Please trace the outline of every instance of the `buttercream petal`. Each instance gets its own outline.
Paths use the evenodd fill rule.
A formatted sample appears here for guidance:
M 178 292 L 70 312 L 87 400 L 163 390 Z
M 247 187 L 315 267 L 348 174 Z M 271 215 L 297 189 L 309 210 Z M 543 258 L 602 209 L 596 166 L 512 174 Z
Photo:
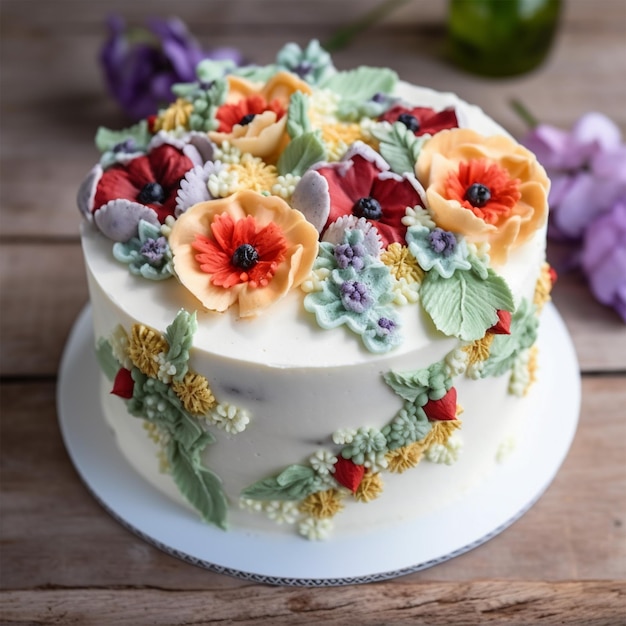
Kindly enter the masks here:
M 107 237 L 115 241 L 125 242 L 138 235 L 138 226 L 141 219 L 159 227 L 159 221 L 156 212 L 152 209 L 142 204 L 123 199 L 117 199 L 110 201 L 96 210 L 93 215 L 98 229 Z
M 92 168 L 92 169 L 85 178 L 78 189 L 77 196 L 77 205 L 84 218 L 85 218 L 91 222 L 97 185 L 103 173 L 103 168 L 98 164 Z
M 298 183 L 291 198 L 290 203 L 293 208 L 301 212 L 310 223 L 321 233 L 328 219 L 330 211 L 330 198 L 328 182 L 326 178 L 314 170 L 309 170 L 302 177 Z

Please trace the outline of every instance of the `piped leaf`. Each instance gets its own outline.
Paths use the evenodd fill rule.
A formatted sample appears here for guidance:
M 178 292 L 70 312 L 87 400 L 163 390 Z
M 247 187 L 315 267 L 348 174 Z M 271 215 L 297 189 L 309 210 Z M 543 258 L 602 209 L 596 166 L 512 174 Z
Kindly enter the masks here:
M 308 96 L 300 91 L 295 91 L 290 98 L 287 115 L 287 132 L 292 139 L 311 131 L 311 124 L 308 115 Z
M 312 467 L 297 465 L 291 465 L 276 476 L 261 480 L 246 488 L 241 493 L 241 497 L 259 500 L 299 500 L 319 490 L 321 486 L 321 480 Z
M 307 132 L 296 137 L 289 143 L 279 159 L 277 166 L 278 171 L 280 175 L 292 174 L 295 176 L 301 176 L 314 164 L 324 160 L 326 155 L 324 146 L 315 132 Z
M 381 125 L 373 130 L 373 134 L 380 142 L 380 151 L 382 155 L 389 164 L 392 170 L 399 174 L 414 172 L 416 162 L 427 137 L 418 137 L 401 122 L 396 122 L 390 127 L 386 125 Z
M 190 314 L 186 311 L 181 309 L 172 323 L 167 328 L 164 335 L 169 347 L 166 357 L 167 362 L 176 368 L 175 380 L 182 380 L 188 369 L 189 350 L 191 349 L 193 337 L 197 327 L 196 313 Z

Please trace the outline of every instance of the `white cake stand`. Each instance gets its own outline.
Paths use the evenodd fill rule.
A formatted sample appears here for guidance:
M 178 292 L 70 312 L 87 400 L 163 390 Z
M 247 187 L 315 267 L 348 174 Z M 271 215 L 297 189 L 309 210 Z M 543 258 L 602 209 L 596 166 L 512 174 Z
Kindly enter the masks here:
M 171 500 L 134 471 L 120 452 L 100 410 L 99 395 L 99 369 L 95 359 L 91 312 L 88 306 L 79 316 L 69 337 L 61 363 L 57 402 L 61 431 L 69 454 L 84 483 L 105 509 L 124 526 L 154 546 L 195 565 L 248 580 L 274 584 L 306 586 L 326 586 L 377 581 L 406 574 L 430 567 L 474 548 L 498 534 L 524 514 L 547 488 L 565 458 L 576 429 L 580 403 L 580 378 L 575 351 L 562 320 L 550 303 L 543 313 L 539 336 L 542 396 L 546 399 L 540 409 L 528 416 L 527 431 L 515 452 L 480 484 L 452 504 L 411 522 L 406 522 L 384 531 L 365 533 L 335 541 L 310 542 L 298 536 L 236 530 L 225 532 L 202 523 L 192 512 Z

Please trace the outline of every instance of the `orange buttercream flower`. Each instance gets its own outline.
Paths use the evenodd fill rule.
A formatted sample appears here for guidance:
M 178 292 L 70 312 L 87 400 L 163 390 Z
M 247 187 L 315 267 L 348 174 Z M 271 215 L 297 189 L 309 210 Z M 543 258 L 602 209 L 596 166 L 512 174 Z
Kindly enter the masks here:
M 225 104 L 219 108 L 216 115 L 220 123 L 218 131 L 208 133 L 211 140 L 220 145 L 226 141 L 240 150 L 261 158 L 270 163 L 274 163 L 289 141 L 289 137 L 286 131 L 286 112 L 292 94 L 297 91 L 310 95 L 311 89 L 308 84 L 287 72 L 278 72 L 267 83 L 260 85 L 239 77 L 228 76 L 229 92 Z
M 279 197 L 262 195 L 251 191 L 242 191 L 226 198 L 196 204 L 180 216 L 173 226 L 169 241 L 176 273 L 181 283 L 202 302 L 207 309 L 222 312 L 238 301 L 240 315 L 244 317 L 256 314 L 281 298 L 292 288 L 300 285 L 309 274 L 317 254 L 318 234 L 316 229 Z
M 466 235 L 468 240 L 478 243 L 485 241 L 489 243 L 491 260 L 496 264 L 504 264 L 511 249 L 527 241 L 535 231 L 544 226 L 547 218 L 549 182 L 545 171 L 531 152 L 508 137 L 501 135 L 485 137 L 469 129 L 452 129 L 439 132 L 426 143 L 420 154 L 416 167 L 417 178 L 425 187 L 430 210 L 438 227 Z

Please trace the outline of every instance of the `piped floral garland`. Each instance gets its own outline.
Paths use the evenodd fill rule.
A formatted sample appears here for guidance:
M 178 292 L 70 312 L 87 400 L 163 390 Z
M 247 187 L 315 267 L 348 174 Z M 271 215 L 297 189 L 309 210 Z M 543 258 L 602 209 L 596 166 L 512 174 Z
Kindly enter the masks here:
M 218 427 L 233 435 L 243 431 L 251 420 L 246 410 L 228 404 L 218 403 L 212 392 L 207 379 L 190 369 L 188 365 L 189 355 L 196 326 L 196 316 L 181 310 L 163 335 L 141 324 L 135 324 L 129 333 L 119 325 L 109 338 L 100 338 L 97 347 L 98 360 L 103 371 L 113 383 L 111 393 L 124 399 L 129 413 L 144 420 L 147 433 L 160 447 L 161 468 L 170 473 L 181 493 L 199 512 L 204 520 L 222 528 L 226 527 L 228 505 L 219 477 L 203 464 L 201 457 L 207 446 L 215 442 L 215 436 L 208 430 L 209 425 Z
M 403 341 L 396 307 L 417 302 L 442 334 L 473 342 L 497 322 L 498 311 L 514 311 L 510 290 L 492 267 L 504 263 L 511 249 L 527 240 L 546 220 L 547 177 L 532 154 L 505 136 L 484 137 L 460 127 L 454 107 L 438 110 L 410 105 L 391 95 L 398 80 L 395 72 L 385 68 L 360 67 L 350 71 L 336 71 L 328 54 L 314 41 L 304 49 L 289 43 L 270 66 L 235 67 L 232 62 L 204 61 L 197 66 L 197 80 L 172 87 L 177 99 L 168 107 L 122 132 L 100 128 L 95 141 L 103 156 L 82 185 L 77 199 L 82 212 L 106 236 L 115 241 L 113 255 L 135 275 L 156 281 L 174 276 L 210 311 L 222 312 L 236 305 L 241 317 L 258 315 L 300 285 L 306 292 L 304 303 L 322 329 L 344 326 L 359 336 L 367 351 L 387 352 Z
M 462 411 L 453 382 L 455 377 L 463 375 L 477 379 L 510 373 L 509 393 L 525 396 L 535 379 L 538 316 L 549 297 L 555 276 L 546 263 L 537 284 L 533 303 L 523 299 L 515 312 L 499 311 L 498 320 L 481 339 L 465 342 L 439 362 L 418 370 L 386 373 L 383 379 L 401 399 L 403 404 L 391 421 L 381 429 L 365 426 L 337 431 L 329 439 L 335 446 L 315 451 L 304 464 L 289 465 L 277 475 L 260 480 L 241 491 L 240 507 L 253 512 L 264 513 L 278 524 L 297 524 L 298 533 L 310 539 L 323 539 L 332 531 L 334 518 L 349 500 L 365 503 L 377 498 L 384 490 L 383 472 L 400 473 L 417 466 L 424 459 L 431 462 L 453 464 L 461 453 L 462 441 L 458 434 L 462 422 L 458 418 Z

